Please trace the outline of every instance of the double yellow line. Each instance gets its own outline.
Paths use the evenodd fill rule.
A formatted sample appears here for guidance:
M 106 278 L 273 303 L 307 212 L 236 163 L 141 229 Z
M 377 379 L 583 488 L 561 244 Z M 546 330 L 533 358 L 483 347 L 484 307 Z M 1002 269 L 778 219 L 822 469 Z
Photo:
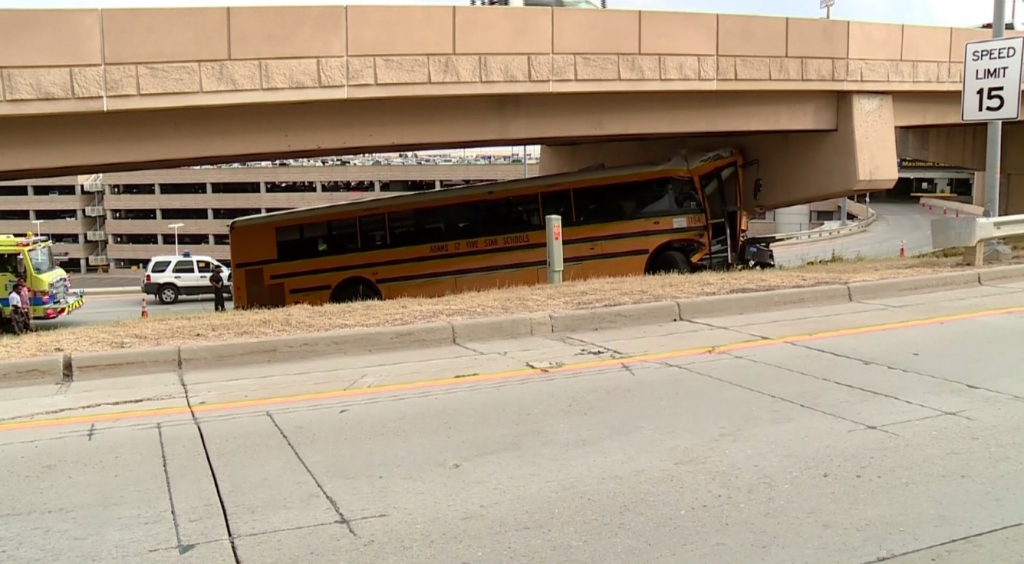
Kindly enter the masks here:
M 992 316 L 1024 312 L 1024 305 L 928 318 L 806 334 L 777 338 L 748 340 L 716 347 L 703 347 L 562 365 L 557 367 L 537 369 L 532 368 L 461 377 L 453 377 L 359 389 L 350 389 L 195 405 L 191 410 L 196 413 L 203 413 L 265 407 L 438 388 L 516 379 L 567 372 L 591 370 L 613 366 L 667 360 L 711 354 L 720 354 L 755 348 L 910 328 Z M 13 430 L 137 419 L 162 416 L 189 415 L 190 409 L 186 406 L 123 411 L 110 413 L 40 419 L 24 419 L 0 423 L 0 432 Z

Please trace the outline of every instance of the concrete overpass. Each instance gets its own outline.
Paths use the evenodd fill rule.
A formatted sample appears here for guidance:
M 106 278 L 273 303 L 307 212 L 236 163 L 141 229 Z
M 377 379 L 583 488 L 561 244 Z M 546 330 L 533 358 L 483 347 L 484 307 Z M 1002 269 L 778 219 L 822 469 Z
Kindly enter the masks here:
M 822 20 L 705 14 L 530 8 L 412 7 L 361 6 L 98 10 L 0 11 L 0 179 L 149 168 L 284 156 L 305 156 L 419 148 L 544 143 L 544 173 L 592 164 L 644 160 L 688 146 L 735 145 L 758 162 L 766 188 L 760 203 L 769 208 L 891 187 L 897 178 L 894 128 L 957 124 L 964 42 L 986 36 L 986 31 Z

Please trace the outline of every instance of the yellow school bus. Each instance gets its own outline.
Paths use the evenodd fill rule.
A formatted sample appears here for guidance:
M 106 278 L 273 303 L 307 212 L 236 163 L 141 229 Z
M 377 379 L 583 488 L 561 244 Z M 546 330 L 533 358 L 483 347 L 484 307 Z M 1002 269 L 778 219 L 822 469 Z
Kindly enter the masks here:
M 743 163 L 740 153 L 729 149 L 701 154 L 685 154 L 660 165 L 589 169 L 572 173 L 414 193 L 237 218 L 229 225 L 235 306 L 241 308 L 418 296 L 428 297 L 500 286 L 536 284 L 547 280 L 544 216 L 555 214 L 563 219 L 564 280 L 743 266 L 774 267 L 772 252 L 767 246 L 746 237 L 746 215 L 743 211 Z

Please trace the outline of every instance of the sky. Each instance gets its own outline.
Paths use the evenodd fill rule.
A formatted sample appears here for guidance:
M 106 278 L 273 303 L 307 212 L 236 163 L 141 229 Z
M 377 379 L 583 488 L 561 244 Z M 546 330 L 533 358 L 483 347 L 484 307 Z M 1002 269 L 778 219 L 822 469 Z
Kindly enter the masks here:
M 836 19 L 962 27 L 974 27 L 992 20 L 993 0 L 835 0 L 832 17 Z M 98 8 L 273 5 L 468 5 L 470 0 L 45 0 L 0 0 L 0 8 Z M 819 0 L 608 0 L 609 8 L 751 14 L 799 17 L 824 17 L 824 11 L 819 8 Z M 1008 17 L 1011 3 L 1017 1 L 1019 12 L 1017 20 L 1024 19 L 1024 0 L 1006 0 Z

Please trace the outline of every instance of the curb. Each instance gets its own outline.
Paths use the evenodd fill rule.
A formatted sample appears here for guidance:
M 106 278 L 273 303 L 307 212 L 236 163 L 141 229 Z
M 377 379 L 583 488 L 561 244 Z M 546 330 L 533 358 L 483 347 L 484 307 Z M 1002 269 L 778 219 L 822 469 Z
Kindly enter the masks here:
M 924 294 L 1003 283 L 1009 280 L 1024 280 L 1024 264 L 951 273 L 899 279 L 694 298 L 672 302 L 662 302 L 555 313 L 465 320 L 451 322 L 341 331 L 321 334 L 94 353 L 77 353 L 4 361 L 0 366 L 0 388 L 25 385 L 50 384 L 162 373 L 184 373 L 221 366 L 234 367 L 324 357 L 418 349 L 472 342 L 522 338 L 534 335 L 589 331 L 767 312 L 802 307 L 819 307 L 912 294 Z

